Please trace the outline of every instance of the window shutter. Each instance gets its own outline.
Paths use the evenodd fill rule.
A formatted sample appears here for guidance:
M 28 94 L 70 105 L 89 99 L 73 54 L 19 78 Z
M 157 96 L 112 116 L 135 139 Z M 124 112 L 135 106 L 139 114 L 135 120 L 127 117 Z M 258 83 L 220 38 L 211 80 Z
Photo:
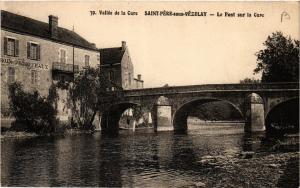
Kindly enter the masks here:
M 6 37 L 4 37 L 4 55 L 7 55 L 7 42 L 8 38 Z
M 15 56 L 18 57 L 19 55 L 19 40 L 15 40 Z
M 15 68 L 13 68 L 12 71 L 13 78 L 13 82 L 17 81 L 16 80 Z
M 36 78 L 37 84 L 39 87 L 40 84 L 41 76 L 39 71 L 36 72 Z
M 27 58 L 30 59 L 30 42 L 27 42 Z
M 40 45 L 38 45 L 37 48 L 37 60 L 40 60 Z

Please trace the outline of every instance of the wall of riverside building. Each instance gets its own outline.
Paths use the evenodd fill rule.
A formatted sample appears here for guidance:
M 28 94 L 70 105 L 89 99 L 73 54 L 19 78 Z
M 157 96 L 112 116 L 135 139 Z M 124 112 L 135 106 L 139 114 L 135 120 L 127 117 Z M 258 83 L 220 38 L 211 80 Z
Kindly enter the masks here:
M 107 79 L 108 81 L 110 72 L 113 72 L 114 78 L 112 78 L 111 82 L 112 82 L 117 85 L 117 86 L 122 87 L 122 83 L 121 70 L 121 63 L 117 63 L 119 64 L 109 64 L 101 65 L 101 70 L 99 70 L 103 73 L 101 74 L 104 74 L 106 79 Z
M 121 64 L 121 68 L 122 72 L 121 74 L 122 78 L 122 85 L 123 89 L 133 89 L 135 87 L 134 78 L 134 69 L 129 53 L 127 47 L 126 49 L 123 56 Z
M 2 28 L 1 31 L 1 116 L 7 116 L 9 113 L 9 100 L 8 96 L 9 94 L 8 89 L 9 85 L 8 80 L 8 71 L 9 67 L 13 67 L 15 70 L 15 81 L 20 82 L 23 86 L 26 91 L 32 91 L 37 90 L 41 95 L 45 97 L 48 95 L 49 89 L 53 82 L 52 74 L 52 70 L 53 62 L 60 62 L 60 49 L 64 49 L 66 52 L 66 64 L 73 64 L 73 50 L 74 52 L 74 64 L 79 66 L 81 70 L 85 64 L 85 55 L 90 55 L 90 66 L 95 67 L 101 62 L 99 58 L 100 53 L 97 51 L 86 49 L 79 47 L 74 47 L 70 45 L 57 42 L 52 40 L 6 30 Z M 19 57 L 4 55 L 4 37 L 9 37 L 17 39 L 19 42 Z M 27 42 L 34 42 L 40 45 L 40 60 L 32 60 L 27 58 Z M 37 83 L 35 84 L 32 83 L 31 74 L 32 69 L 37 72 Z M 59 102 L 65 101 L 66 95 L 63 91 L 60 96 Z
M 100 64 L 100 52 L 96 51 L 92 51 L 87 49 L 77 48 L 75 46 L 74 51 L 74 57 L 75 61 L 74 63 L 75 65 L 79 65 L 79 68 L 81 71 L 84 66 L 85 68 L 85 55 L 89 55 L 90 56 L 89 65 L 91 67 L 97 68 Z

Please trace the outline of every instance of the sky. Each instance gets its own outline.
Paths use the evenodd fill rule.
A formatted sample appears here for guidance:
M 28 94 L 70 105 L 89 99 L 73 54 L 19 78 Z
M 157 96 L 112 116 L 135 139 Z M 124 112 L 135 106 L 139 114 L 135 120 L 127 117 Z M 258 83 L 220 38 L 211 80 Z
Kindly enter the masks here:
M 253 70 L 256 66 L 256 58 L 255 53 L 264 48 L 263 43 L 272 32 L 281 31 L 286 35 L 299 40 L 300 17 L 299 12 L 300 6 L 299 2 L 158 2 L 122 2 L 94 1 L 82 2 L 78 1 L 54 2 L 48 1 L 38 2 L 0 2 L 2 9 L 36 19 L 41 21 L 48 22 L 48 15 L 58 15 L 58 26 L 73 30 L 90 42 L 95 43 L 98 48 L 121 47 L 121 41 L 126 41 L 133 64 L 135 74 L 142 74 L 145 87 L 159 87 L 167 84 L 171 86 L 205 84 L 237 83 L 242 79 L 247 77 L 260 78 L 261 75 L 253 75 Z M 207 12 L 205 16 L 145 16 L 145 11 L 163 11 L 184 12 L 190 11 Z M 99 10 L 106 11 L 124 11 L 127 15 L 99 15 Z M 252 17 L 238 17 L 237 13 L 250 13 Z M 236 13 L 234 17 L 225 16 L 225 12 Z M 138 13 L 138 15 L 128 15 L 128 11 Z M 91 16 L 90 11 L 96 11 L 96 15 Z M 263 17 L 254 17 L 254 15 L 263 14 Z M 222 13 L 222 16 L 218 17 L 217 12 Z

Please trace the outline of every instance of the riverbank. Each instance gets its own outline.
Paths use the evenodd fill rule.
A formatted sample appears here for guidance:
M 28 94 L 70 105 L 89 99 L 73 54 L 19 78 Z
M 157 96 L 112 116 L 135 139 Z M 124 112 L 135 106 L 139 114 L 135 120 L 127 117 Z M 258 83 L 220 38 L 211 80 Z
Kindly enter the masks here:
M 92 132 L 94 131 L 86 130 L 72 129 L 68 129 L 63 132 L 50 134 L 42 135 L 41 135 L 34 133 L 27 132 L 21 131 L 7 131 L 1 132 L 0 140 L 1 139 L 22 139 L 36 137 L 54 136 L 65 135 L 65 136 L 70 135 L 90 134 L 94 133 Z
M 249 159 L 239 158 L 230 155 L 228 156 L 205 156 L 196 164 L 204 168 L 209 169 L 206 176 L 202 176 L 200 181 L 194 184 L 188 185 L 184 185 L 181 187 L 299 187 L 299 152 L 288 152 L 286 153 L 276 153 L 264 155 L 262 154 Z
M 38 134 L 34 133 L 23 132 L 9 131 L 4 131 L 6 132 L 1 132 L 1 136 L 0 138 L 3 139 L 11 138 L 16 139 L 27 138 L 40 136 Z

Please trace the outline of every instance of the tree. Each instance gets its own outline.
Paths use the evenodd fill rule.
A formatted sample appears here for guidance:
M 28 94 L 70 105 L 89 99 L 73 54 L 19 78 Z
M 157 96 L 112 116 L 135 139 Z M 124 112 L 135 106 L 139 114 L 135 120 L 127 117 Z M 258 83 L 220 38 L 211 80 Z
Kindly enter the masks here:
M 85 129 L 90 129 L 92 124 L 93 123 L 91 123 L 96 113 L 97 103 L 97 91 L 98 83 L 97 75 L 98 73 L 96 69 L 93 69 L 89 68 L 79 72 L 79 74 L 75 77 L 74 82 L 71 86 L 70 91 L 70 96 L 72 103 L 72 112 L 73 110 L 75 116 L 72 116 L 76 119 L 76 123 L 80 125 L 80 127 L 87 128 Z
M 103 110 L 107 105 L 113 103 L 111 102 L 119 97 L 118 92 L 116 92 L 122 88 L 118 87 L 111 82 L 107 80 L 105 76 L 101 74 L 99 68 L 88 67 L 81 71 L 76 76 L 74 82 L 70 87 L 70 97 L 69 101 L 71 101 L 71 107 L 73 112 L 73 116 L 75 119 L 75 123 L 79 125 L 79 127 L 85 129 L 89 130 L 93 130 L 94 128 L 92 124 L 98 111 Z M 110 88 L 115 88 L 117 91 L 109 91 Z
M 262 82 L 299 82 L 299 40 L 293 40 L 289 37 L 284 36 L 282 32 L 276 32 L 269 36 L 268 36 L 267 40 L 263 43 L 266 48 L 256 53 L 257 59 L 257 66 L 253 73 L 262 72 Z

